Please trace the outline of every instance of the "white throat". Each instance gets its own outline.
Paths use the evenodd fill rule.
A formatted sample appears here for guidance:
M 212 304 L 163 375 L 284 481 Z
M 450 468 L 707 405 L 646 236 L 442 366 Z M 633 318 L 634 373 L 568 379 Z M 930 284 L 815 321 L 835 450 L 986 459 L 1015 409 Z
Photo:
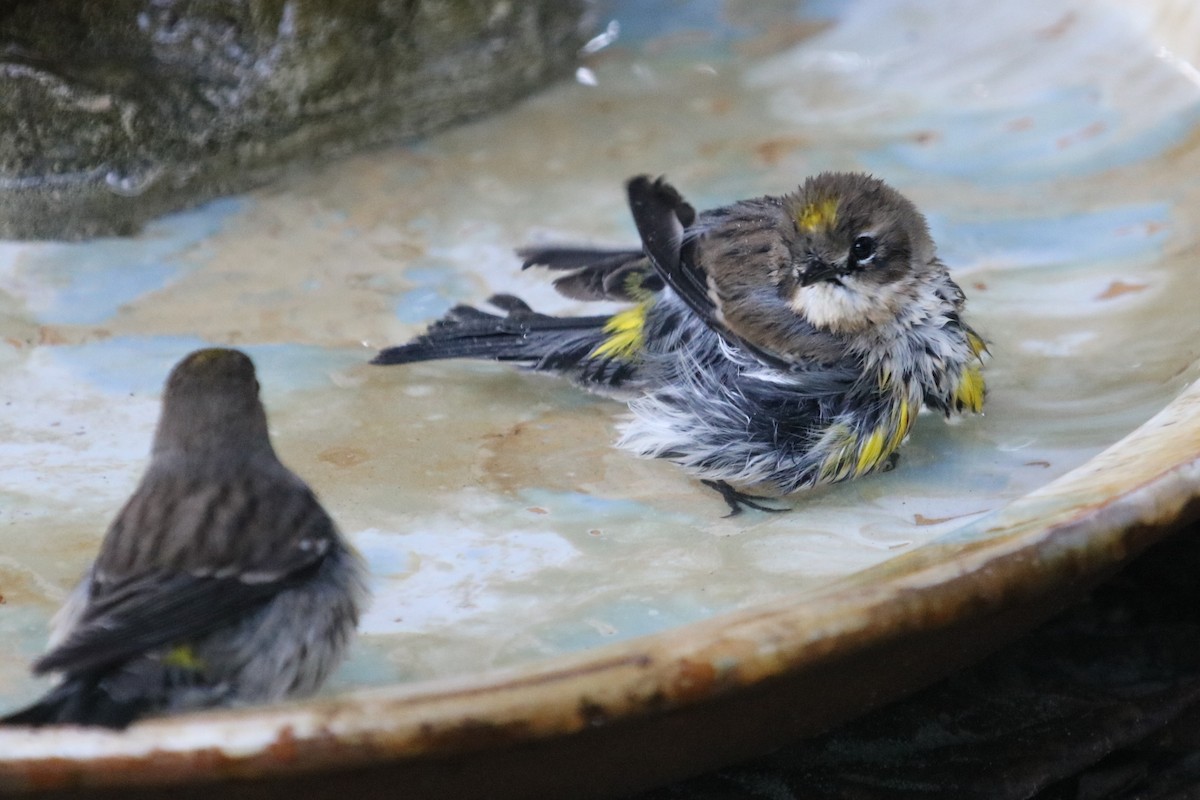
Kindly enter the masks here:
M 910 298 L 913 290 L 903 284 L 891 284 L 867 287 L 853 276 L 843 276 L 840 282 L 822 281 L 812 285 L 799 287 L 792 296 L 790 303 L 792 309 L 816 327 L 840 334 L 851 334 L 885 325 L 896 319 L 897 313 Z

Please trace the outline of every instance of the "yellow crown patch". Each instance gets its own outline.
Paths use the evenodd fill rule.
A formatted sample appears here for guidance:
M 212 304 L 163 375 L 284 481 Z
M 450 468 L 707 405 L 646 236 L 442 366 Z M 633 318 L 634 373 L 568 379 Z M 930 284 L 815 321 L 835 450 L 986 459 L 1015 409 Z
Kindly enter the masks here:
M 831 198 L 809 203 L 800 210 L 796 217 L 797 225 L 802 232 L 811 233 L 819 229 L 829 229 L 836 223 L 838 204 L 836 199 Z

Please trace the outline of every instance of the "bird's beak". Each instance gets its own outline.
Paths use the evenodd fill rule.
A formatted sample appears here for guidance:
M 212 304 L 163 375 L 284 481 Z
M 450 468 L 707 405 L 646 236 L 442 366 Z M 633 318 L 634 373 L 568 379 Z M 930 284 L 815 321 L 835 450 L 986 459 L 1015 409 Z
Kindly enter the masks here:
M 804 270 L 799 274 L 800 286 L 806 287 L 822 281 L 834 281 L 842 275 L 842 270 L 838 265 L 829 263 L 812 257 L 806 264 Z

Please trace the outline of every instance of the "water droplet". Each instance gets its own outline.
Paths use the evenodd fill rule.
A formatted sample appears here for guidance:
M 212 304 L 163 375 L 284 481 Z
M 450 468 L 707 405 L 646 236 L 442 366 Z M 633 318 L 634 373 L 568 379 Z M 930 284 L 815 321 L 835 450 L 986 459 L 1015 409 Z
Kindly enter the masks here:
M 586 55 L 595 53 L 611 45 L 618 39 L 620 31 L 620 26 L 618 21 L 614 19 L 610 21 L 603 32 L 595 36 L 586 43 L 581 49 L 581 54 Z
M 577 68 L 575 76 L 578 83 L 588 86 L 598 86 L 598 81 L 596 75 L 592 70 L 586 67 L 581 66 Z
M 158 165 L 149 164 L 125 171 L 111 170 L 105 175 L 105 182 L 108 188 L 115 194 L 126 197 L 135 197 L 142 194 L 159 179 L 163 171 L 162 167 Z

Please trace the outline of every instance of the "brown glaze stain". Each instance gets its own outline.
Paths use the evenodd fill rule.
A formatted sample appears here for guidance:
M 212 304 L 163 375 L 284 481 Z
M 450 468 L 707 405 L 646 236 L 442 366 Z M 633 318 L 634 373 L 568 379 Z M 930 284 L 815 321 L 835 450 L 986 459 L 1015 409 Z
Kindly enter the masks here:
M 334 446 L 321 451 L 317 456 L 318 460 L 343 468 L 355 466 L 369 460 L 371 456 L 366 451 L 359 448 L 348 446 Z
M 719 95 L 710 99 L 707 105 L 707 112 L 716 116 L 723 116 L 728 114 L 734 107 L 734 102 L 729 96 Z
M 1089 124 L 1077 132 L 1061 137 L 1056 140 L 1056 146 L 1060 149 L 1064 149 L 1079 143 L 1096 137 L 1103 133 L 1108 129 L 1108 125 L 1102 121 L 1096 121 Z
M 694 661 L 685 659 L 678 663 L 675 674 L 667 690 L 672 702 L 692 702 L 712 694 L 717 674 L 711 663 Z
M 1078 16 L 1075 11 L 1069 11 L 1053 23 L 1045 27 L 1034 32 L 1037 37 L 1042 39 L 1051 40 L 1059 38 L 1068 32 L 1077 22 Z
M 1028 116 L 1023 116 L 1010 121 L 1005 127 L 1008 132 L 1019 132 L 1029 130 L 1033 128 L 1035 123 L 1033 118 Z
M 47 591 L 38 585 L 29 573 L 4 566 L 0 566 L 0 586 L 3 592 L 0 596 L 0 605 L 11 603 L 16 607 L 36 606 L 51 607 L 56 607 L 60 602 L 57 598 L 47 597 Z M 89 548 L 89 554 L 94 551 L 94 543 Z
M 1025 466 L 1048 468 L 1051 466 L 1051 462 L 1044 460 L 1032 460 L 1034 461 L 1025 462 Z
M 941 134 L 935 131 L 925 130 L 913 134 L 912 138 L 917 144 L 924 145 L 935 143 L 941 139 Z
M 285 724 L 279 731 L 274 741 L 265 748 L 265 753 L 271 760 L 288 763 L 296 761 L 298 753 L 297 740 L 293 727 Z
M 735 43 L 735 51 L 741 56 L 755 58 L 765 57 L 788 49 L 828 29 L 832 23 L 825 21 L 798 21 L 787 24 L 773 25 L 764 34 Z
M 1118 227 L 1115 232 L 1118 236 L 1140 235 L 1148 237 L 1156 234 L 1164 230 L 1168 227 L 1168 223 L 1157 220 L 1149 220 L 1144 222 Z
M 466 752 L 484 750 L 528 739 L 532 731 L 529 721 L 519 720 L 498 723 L 482 719 L 467 717 L 443 728 L 427 723 L 421 726 L 419 738 L 423 745 L 433 751 Z
M 757 158 L 766 166 L 775 166 L 786 156 L 809 145 L 809 141 L 803 137 L 795 136 L 785 136 L 765 140 L 754 146 L 754 152 Z
M 610 454 L 614 434 L 610 412 L 620 408 L 615 403 L 609 410 L 602 406 L 548 410 L 533 420 L 517 423 L 502 433 L 484 436 L 481 470 L 485 485 L 505 493 L 517 493 L 532 485 L 551 491 L 579 491 L 582 483 L 598 479 L 604 458 Z
M 937 518 L 927 517 L 918 513 L 914 514 L 914 524 L 921 526 L 930 526 L 940 524 L 946 522 L 971 516 L 981 512 L 971 512 L 967 513 Z
M 1104 291 L 1095 298 L 1098 300 L 1105 300 L 1112 299 L 1127 294 L 1141 292 L 1149 287 L 1145 284 L 1128 282 L 1117 280 L 1111 283 Z
M 50 345 L 77 345 L 106 340 L 112 337 L 112 332 L 106 328 L 93 328 L 78 326 L 37 325 L 36 327 L 20 324 L 23 335 L 6 335 L 3 341 L 15 349 L 22 350 L 33 346 Z M 4 315 L 0 309 L 0 319 Z M 11 320 L 4 319 L 4 323 Z

